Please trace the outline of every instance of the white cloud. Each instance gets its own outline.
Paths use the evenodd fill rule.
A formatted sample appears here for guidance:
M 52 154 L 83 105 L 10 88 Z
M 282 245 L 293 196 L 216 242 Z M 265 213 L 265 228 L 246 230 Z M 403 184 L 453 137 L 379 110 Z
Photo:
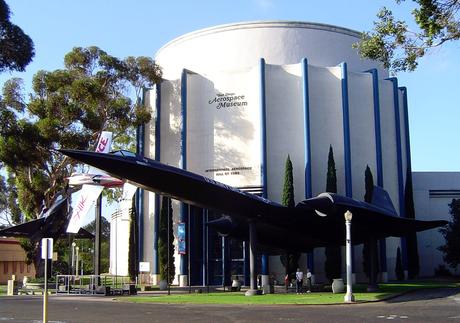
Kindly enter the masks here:
M 259 7 L 263 10 L 267 10 L 271 9 L 275 7 L 274 0 L 253 0 L 258 7 Z

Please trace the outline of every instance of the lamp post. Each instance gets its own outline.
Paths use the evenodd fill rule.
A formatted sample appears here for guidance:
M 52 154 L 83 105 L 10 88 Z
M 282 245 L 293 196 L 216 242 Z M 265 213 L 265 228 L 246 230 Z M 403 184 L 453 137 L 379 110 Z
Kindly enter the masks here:
M 75 251 L 76 243 L 74 242 L 72 242 L 72 246 L 71 255 L 72 253 L 71 262 L 71 273 L 73 276 L 74 271 L 75 255 Z
M 352 291 L 352 269 L 351 240 L 351 226 L 352 214 L 350 211 L 346 211 L 344 215 L 345 220 L 346 232 L 346 269 L 347 285 L 347 289 L 346 294 L 344 297 L 344 302 L 354 302 L 354 297 Z
M 76 258 L 75 271 L 75 275 L 78 276 L 79 262 L 79 248 L 80 247 L 76 246 Z

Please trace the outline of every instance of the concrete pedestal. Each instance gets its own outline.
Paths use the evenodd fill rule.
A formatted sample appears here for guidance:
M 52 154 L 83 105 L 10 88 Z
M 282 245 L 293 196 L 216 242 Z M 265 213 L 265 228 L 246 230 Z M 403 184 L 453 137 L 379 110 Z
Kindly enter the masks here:
M 151 274 L 150 277 L 152 286 L 153 285 L 159 285 L 161 278 L 160 280 L 160 275 L 158 274 Z
M 354 302 L 355 300 L 354 295 L 351 293 L 346 293 L 346 295 L 344 297 L 344 302 L 349 303 Z
M 8 296 L 17 295 L 17 290 L 18 292 L 17 286 L 17 282 L 14 280 L 8 280 L 7 290 L 7 294 Z
M 388 273 L 386 272 L 381 272 L 380 274 L 381 278 L 380 276 L 380 281 L 383 283 L 387 283 L 388 281 Z
M 262 291 L 260 290 L 254 289 L 250 289 L 245 292 L 245 296 L 249 296 L 262 295 Z
M 188 275 L 179 275 L 179 285 L 180 287 L 184 287 L 188 286 Z

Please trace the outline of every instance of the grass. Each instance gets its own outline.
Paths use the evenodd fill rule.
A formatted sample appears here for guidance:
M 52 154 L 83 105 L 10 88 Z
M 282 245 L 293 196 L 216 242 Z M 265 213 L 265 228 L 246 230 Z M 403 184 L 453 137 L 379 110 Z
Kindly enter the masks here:
M 317 292 L 299 295 L 293 294 L 270 294 L 261 296 L 249 297 L 244 296 L 244 293 L 238 292 L 217 292 L 219 293 L 199 294 L 183 294 L 163 295 L 141 296 L 134 296 L 117 300 L 139 303 L 173 303 L 196 304 L 241 304 L 245 305 L 258 304 L 272 305 L 275 304 L 279 305 L 296 304 L 326 304 L 343 303 L 344 294 L 334 294 L 330 292 Z M 420 289 L 438 288 L 445 287 L 459 287 L 460 285 L 456 283 L 422 282 L 418 283 L 380 284 L 380 292 L 366 292 L 366 285 L 356 285 L 353 293 L 357 302 L 376 301 L 388 298 L 403 293 Z
M 7 293 L 7 285 L 0 285 L 0 296 L 5 296 Z

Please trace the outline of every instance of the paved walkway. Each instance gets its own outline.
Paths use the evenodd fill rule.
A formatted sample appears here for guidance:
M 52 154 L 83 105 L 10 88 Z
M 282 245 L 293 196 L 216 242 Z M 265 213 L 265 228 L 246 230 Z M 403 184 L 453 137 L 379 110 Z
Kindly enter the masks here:
M 390 300 L 376 303 L 333 305 L 285 305 L 271 306 L 263 305 L 201 305 L 179 304 L 137 304 L 115 301 L 109 297 L 79 296 L 52 296 L 49 300 L 49 322 L 168 322 L 285 322 L 381 322 L 388 320 L 411 322 L 443 322 L 460 321 L 460 288 L 455 289 L 438 289 L 413 292 Z M 13 322 L 40 322 L 42 313 L 42 298 L 37 296 L 0 297 L 0 321 Z

